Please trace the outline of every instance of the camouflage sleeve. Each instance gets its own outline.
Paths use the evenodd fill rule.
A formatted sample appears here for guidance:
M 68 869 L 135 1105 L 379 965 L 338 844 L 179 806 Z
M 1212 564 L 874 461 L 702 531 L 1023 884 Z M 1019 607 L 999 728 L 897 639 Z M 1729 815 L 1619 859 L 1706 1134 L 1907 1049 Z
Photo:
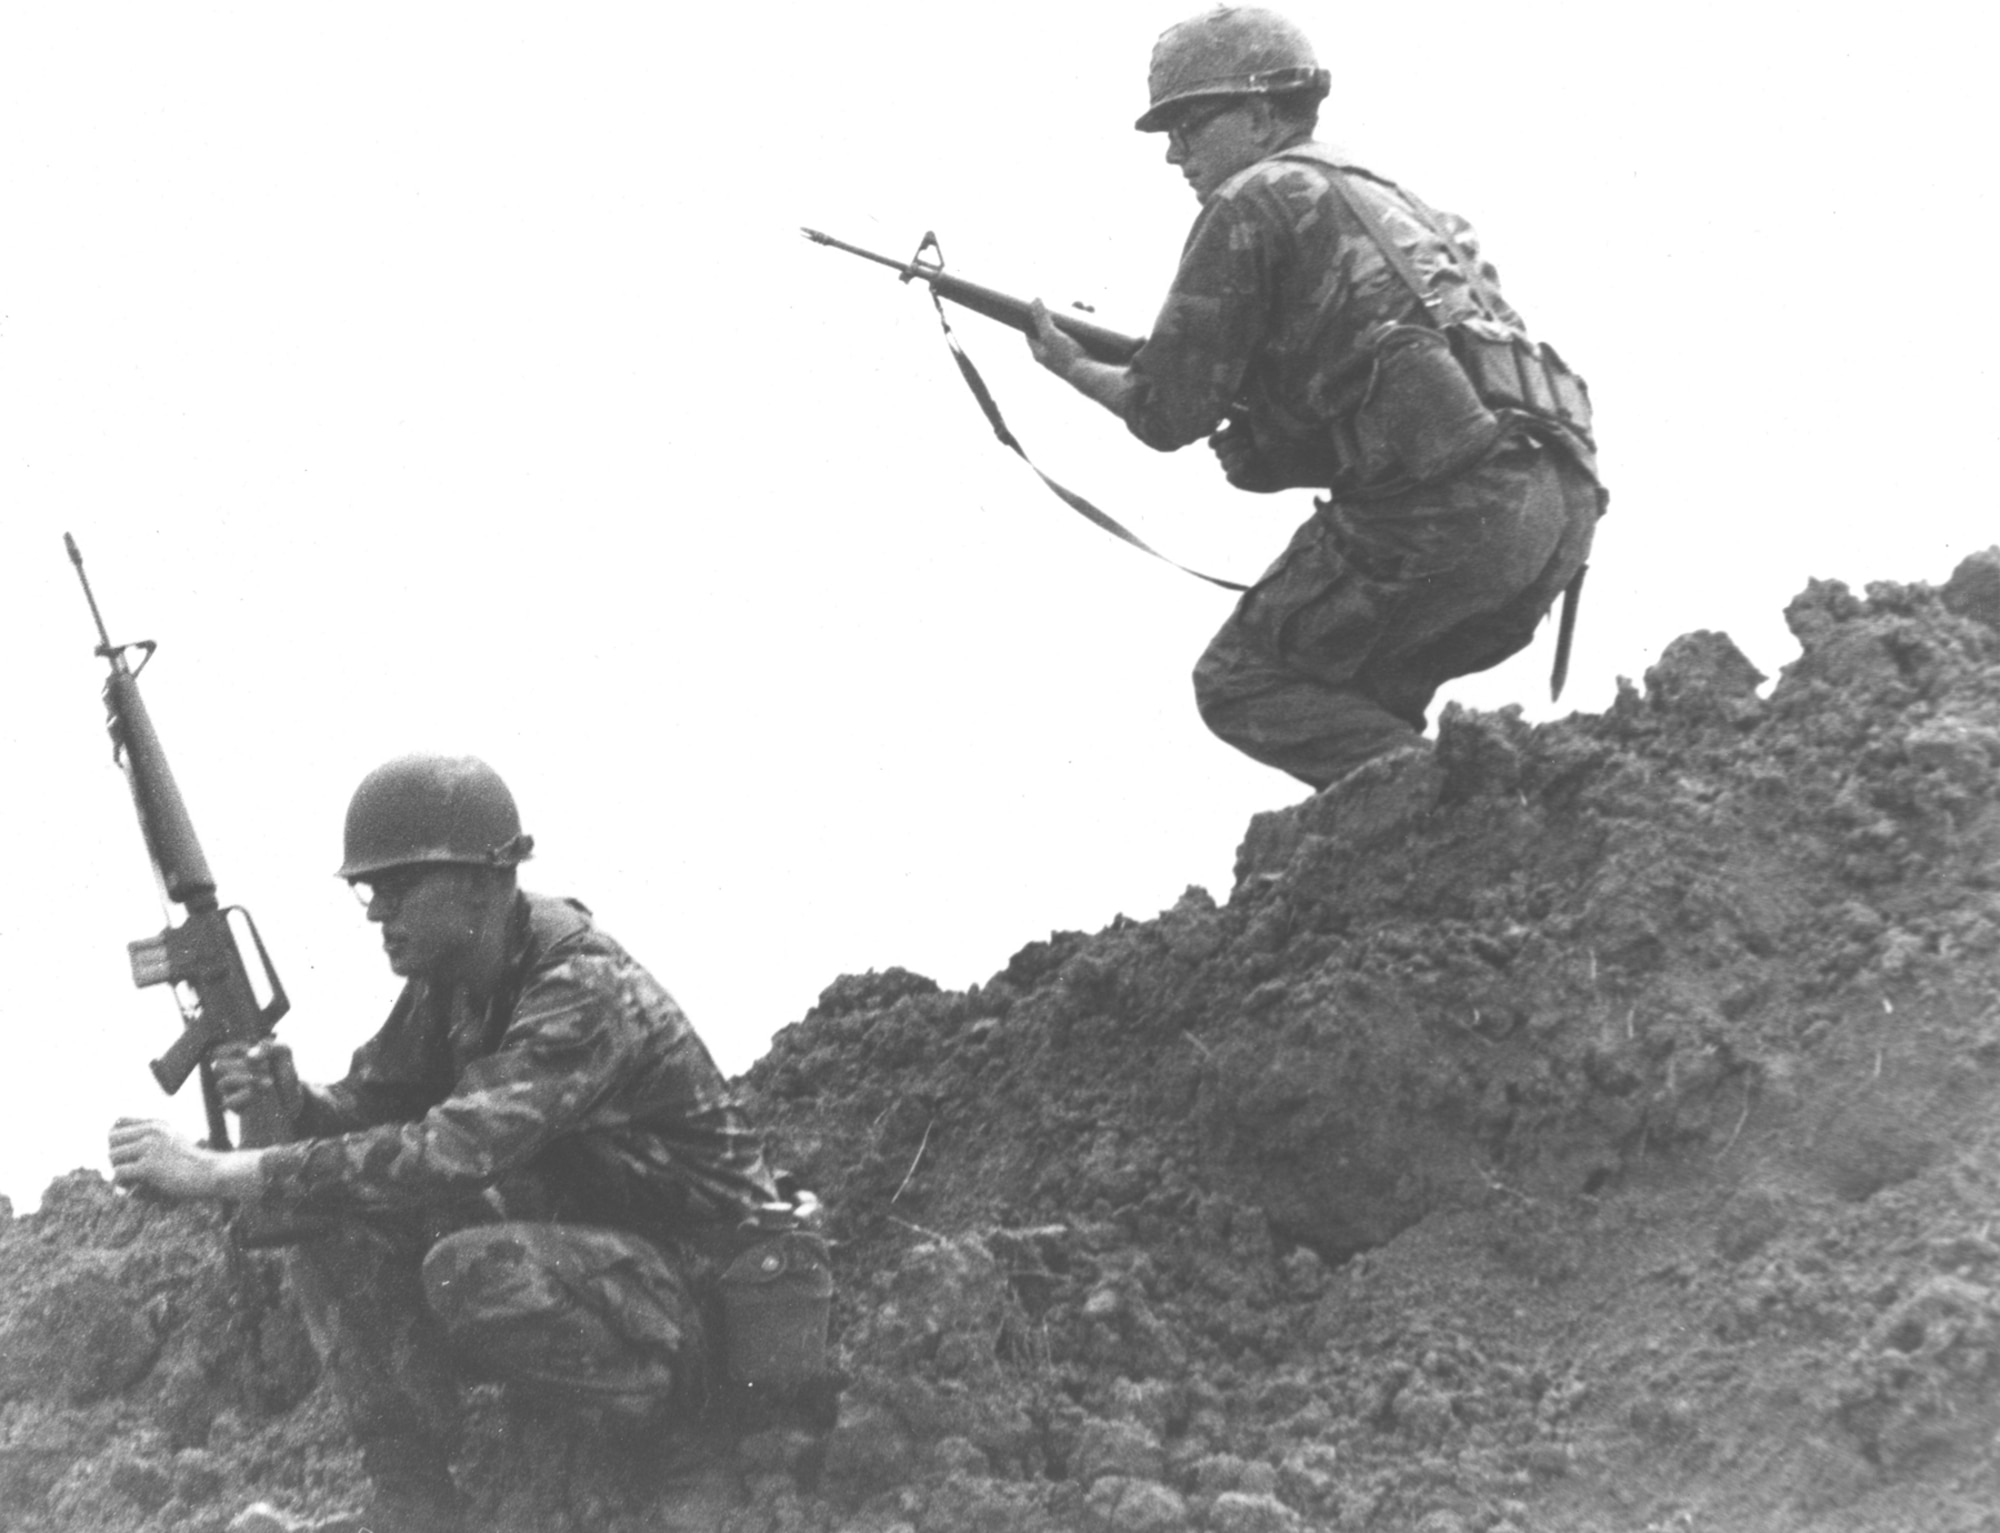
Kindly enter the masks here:
M 302 1103 L 297 1127 L 301 1137 L 314 1138 L 347 1132 L 387 1118 L 369 1118 L 356 1105 L 351 1094 L 342 1086 L 319 1086 L 302 1082 Z
M 1284 233 L 1261 179 L 1241 177 L 1218 191 L 1195 222 L 1175 278 L 1150 335 L 1132 365 L 1133 388 L 1123 414 L 1132 433 L 1154 450 L 1172 451 L 1203 438 L 1221 424 L 1242 387 L 1244 376 L 1265 341 L 1274 306 Z
M 469 1065 L 450 1094 L 415 1122 L 388 1123 L 331 1137 L 285 1145 L 264 1152 L 264 1203 L 274 1209 L 313 1213 L 355 1212 L 421 1206 L 489 1186 L 580 1123 L 616 1085 L 641 1041 L 628 1011 L 604 991 L 594 958 L 577 958 L 542 973 L 523 994 L 497 1051 Z

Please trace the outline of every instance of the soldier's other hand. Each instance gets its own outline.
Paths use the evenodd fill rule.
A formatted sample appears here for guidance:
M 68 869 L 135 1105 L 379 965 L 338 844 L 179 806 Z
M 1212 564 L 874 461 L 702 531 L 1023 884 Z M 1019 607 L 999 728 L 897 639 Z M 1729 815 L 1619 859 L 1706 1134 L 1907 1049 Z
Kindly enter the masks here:
M 1029 308 L 1034 327 L 1028 336 L 1029 349 L 1037 362 L 1059 376 L 1067 378 L 1075 363 L 1085 355 L 1082 345 L 1057 326 L 1045 305 L 1040 299 L 1034 299 Z
M 303 1094 L 288 1045 L 268 1037 L 253 1044 L 227 1043 L 210 1055 L 210 1064 L 225 1107 L 238 1114 L 261 1108 L 267 1112 L 275 1112 L 287 1126 L 296 1123 L 302 1106 Z
M 1259 488 L 1261 455 L 1250 428 L 1240 421 L 1229 420 L 1209 436 L 1208 443 L 1229 482 L 1237 488 L 1254 490 Z
M 1212 433 L 1208 440 L 1231 486 L 1252 493 L 1267 494 L 1294 487 L 1326 486 L 1335 466 L 1329 457 L 1317 456 L 1292 445 L 1260 438 L 1250 425 L 1232 419 Z
M 146 1189 L 171 1199 L 191 1199 L 213 1196 L 216 1182 L 216 1155 L 191 1143 L 161 1121 L 119 1118 L 109 1136 L 109 1152 L 115 1181 L 120 1187 Z

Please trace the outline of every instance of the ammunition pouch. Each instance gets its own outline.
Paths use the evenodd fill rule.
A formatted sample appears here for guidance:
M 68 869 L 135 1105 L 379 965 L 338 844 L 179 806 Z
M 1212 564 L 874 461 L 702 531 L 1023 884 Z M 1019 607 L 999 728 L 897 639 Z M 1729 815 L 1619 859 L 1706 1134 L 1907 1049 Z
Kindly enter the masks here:
M 1588 388 L 1549 344 L 1532 342 L 1524 334 L 1487 322 L 1473 321 L 1448 326 L 1446 333 L 1452 350 L 1482 402 L 1493 410 L 1512 410 L 1558 425 L 1589 447 L 1594 446 Z
M 787 1398 L 826 1377 L 829 1318 L 833 1281 L 826 1243 L 820 1235 L 796 1228 L 759 1239 L 733 1257 L 718 1275 L 724 1336 L 723 1361 L 727 1379 L 733 1385 L 776 1399 Z

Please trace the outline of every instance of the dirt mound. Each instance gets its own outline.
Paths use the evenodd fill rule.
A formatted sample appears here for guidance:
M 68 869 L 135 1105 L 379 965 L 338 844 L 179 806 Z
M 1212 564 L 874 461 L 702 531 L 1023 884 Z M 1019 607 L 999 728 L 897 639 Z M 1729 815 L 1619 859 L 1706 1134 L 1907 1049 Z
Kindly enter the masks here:
M 2000 873 L 2000 549 L 1969 559 L 1944 587 L 1811 585 L 1786 614 L 1805 651 L 1771 690 L 1723 635 L 1687 635 L 1605 713 L 1531 728 L 1511 713 L 1446 712 L 1435 751 L 1251 824 L 1226 906 L 1195 889 L 1159 918 L 1030 943 L 987 983 L 958 994 L 900 970 L 838 979 L 747 1079 L 784 1159 L 826 1196 L 841 1280 L 835 1323 L 847 1388 L 831 1432 L 767 1429 L 697 1465 L 481 1395 L 462 1468 L 489 1528 L 695 1528 L 751 1533 L 1370 1529 L 1448 1533 L 1989 1527 L 2000 1498 L 2000 1197 Z M 212 1222 L 119 1198 L 81 1172 L 0 1235 L 0 1503 L 18 1529 L 221 1529 L 250 1498 L 331 1509 L 355 1486 L 301 1335 L 260 1256 L 222 1258 Z

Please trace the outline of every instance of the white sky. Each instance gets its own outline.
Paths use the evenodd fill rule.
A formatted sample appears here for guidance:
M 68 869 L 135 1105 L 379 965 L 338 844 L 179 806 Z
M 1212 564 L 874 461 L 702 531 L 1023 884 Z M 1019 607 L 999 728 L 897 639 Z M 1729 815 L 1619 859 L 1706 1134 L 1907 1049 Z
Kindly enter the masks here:
M 1192 882 L 1224 895 L 1244 822 L 1301 791 L 1208 737 L 1186 681 L 1228 598 L 1090 529 L 994 442 L 952 369 L 926 302 L 882 271 L 799 240 L 800 223 L 902 255 L 930 228 L 963 274 L 1146 329 L 1195 208 L 1157 139 L 1133 133 L 1151 39 L 1189 3 L 999 6 L 11 5 L 0 16 L 0 622 L 5 653 L 0 941 L 10 1049 L 0 1080 L 0 1189 L 25 1208 L 55 1172 L 101 1161 L 104 1127 L 120 1111 L 199 1121 L 194 1090 L 165 1104 L 144 1067 L 179 1025 L 167 995 L 130 989 L 123 945 L 162 923 L 95 698 L 102 664 L 59 534 L 76 533 L 116 638 L 161 642 L 143 686 L 226 897 L 254 910 L 296 1003 L 285 1027 L 310 1078 L 335 1077 L 395 991 L 369 930 L 332 871 L 347 793 L 370 766 L 412 747 L 481 753 L 510 779 L 541 848 L 529 885 L 579 895 L 677 993 L 727 1070 L 740 1070 L 838 974 L 902 963 L 955 988 L 989 977 L 1027 940 L 1165 908 Z M 1964 6 L 1434 4 L 1294 8 L 1336 77 L 1323 136 L 1478 225 L 1517 305 L 1592 380 L 1615 505 L 1601 532 L 1565 708 L 1598 710 L 1678 632 L 1719 627 L 1773 674 L 1794 652 L 1779 612 L 1809 576 L 1938 580 L 1995 539 L 1990 85 Z M 969 315 L 958 328 L 1040 461 L 1187 562 L 1254 577 L 1310 504 L 1230 492 L 1203 449 L 1158 458 L 1028 362 L 1019 339 Z M 1445 695 L 1546 717 L 1547 637 L 1524 658 Z

